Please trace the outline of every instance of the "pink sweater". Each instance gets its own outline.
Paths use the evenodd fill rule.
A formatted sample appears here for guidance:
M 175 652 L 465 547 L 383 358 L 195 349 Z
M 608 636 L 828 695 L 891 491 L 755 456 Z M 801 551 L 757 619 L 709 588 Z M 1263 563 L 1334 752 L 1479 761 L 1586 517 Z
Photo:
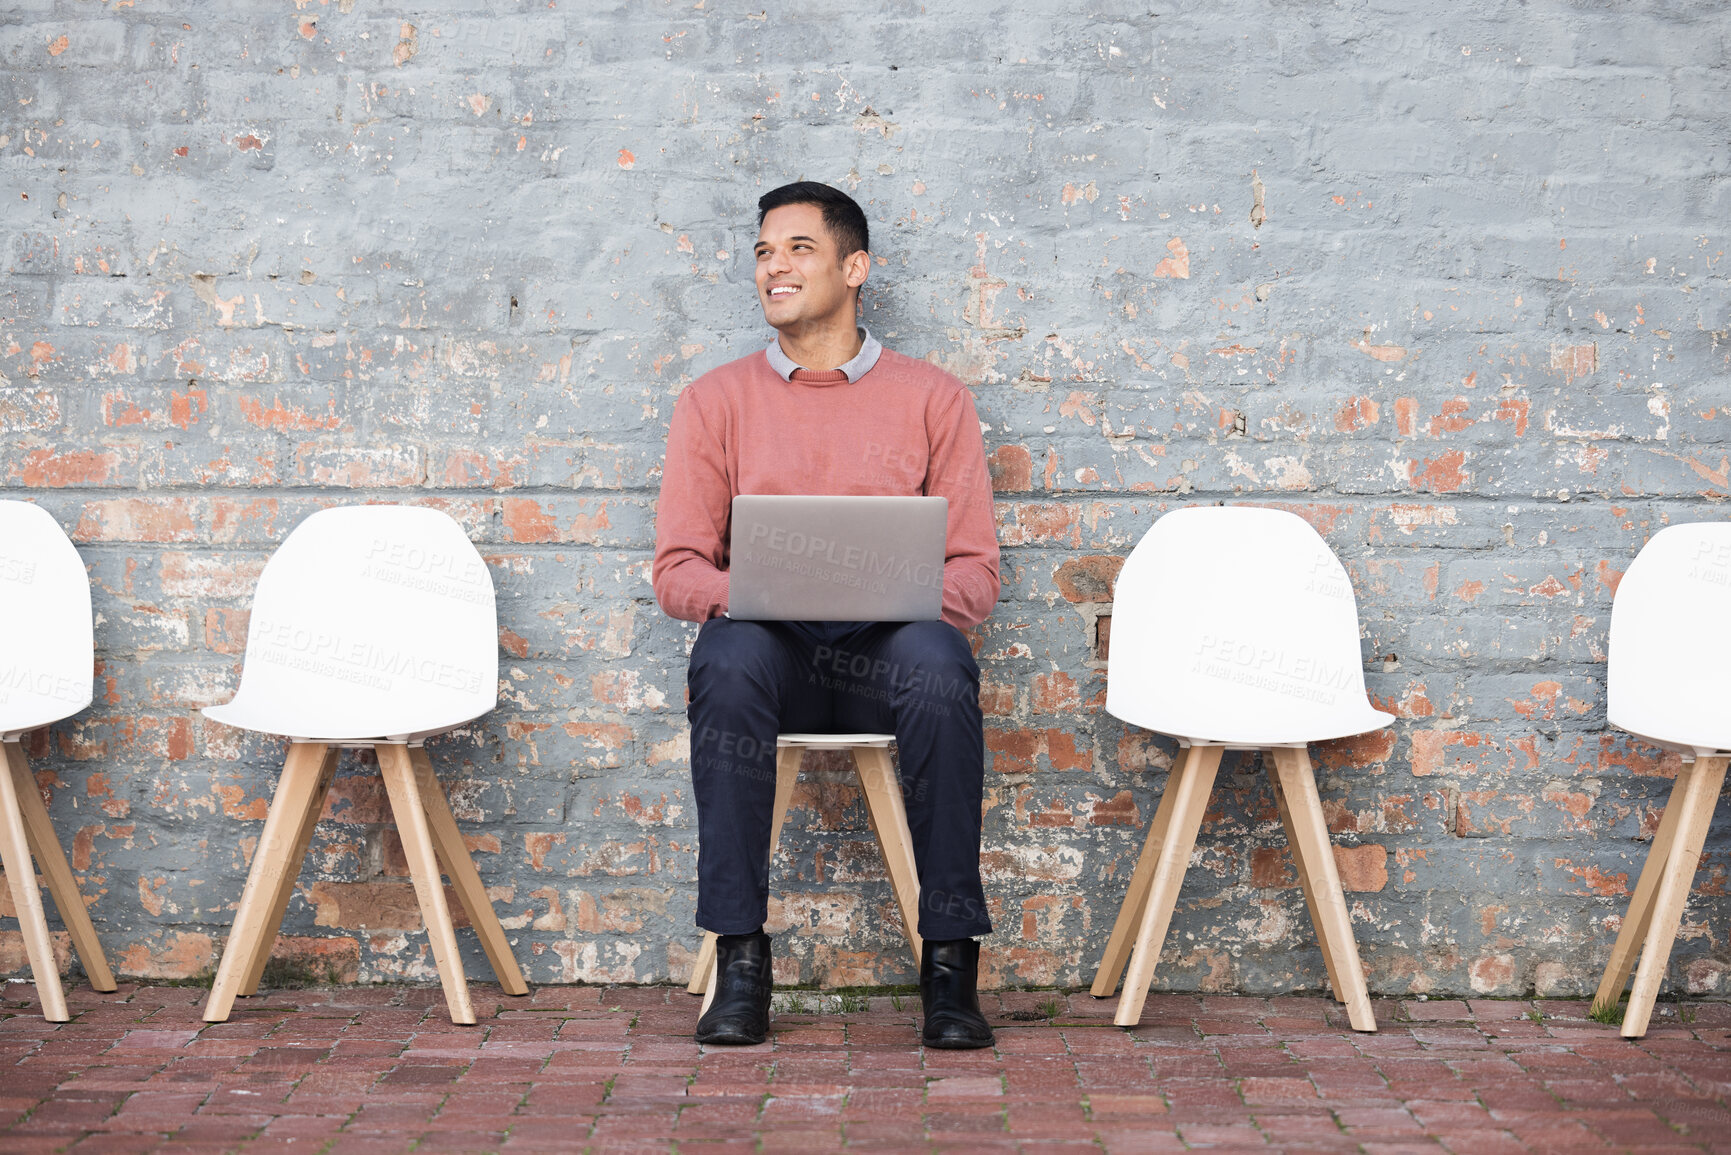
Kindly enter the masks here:
M 989 474 L 972 396 L 958 379 L 927 363 L 885 350 L 874 367 L 853 383 L 840 371 L 797 371 L 784 382 L 760 351 L 706 373 L 682 393 L 674 406 L 657 512 L 653 586 L 660 607 L 676 618 L 701 622 L 724 613 L 728 604 L 728 546 L 731 497 L 740 494 L 931 495 L 949 499 L 942 619 L 964 630 L 986 619 L 999 595 L 998 551 Z

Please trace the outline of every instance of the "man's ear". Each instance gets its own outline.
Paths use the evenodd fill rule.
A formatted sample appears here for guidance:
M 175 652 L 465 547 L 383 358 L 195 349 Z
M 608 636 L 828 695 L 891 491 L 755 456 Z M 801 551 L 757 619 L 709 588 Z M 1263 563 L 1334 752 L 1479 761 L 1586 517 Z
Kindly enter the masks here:
M 858 288 L 864 284 L 867 279 L 871 265 L 871 257 L 867 250 L 857 250 L 842 262 L 848 287 Z

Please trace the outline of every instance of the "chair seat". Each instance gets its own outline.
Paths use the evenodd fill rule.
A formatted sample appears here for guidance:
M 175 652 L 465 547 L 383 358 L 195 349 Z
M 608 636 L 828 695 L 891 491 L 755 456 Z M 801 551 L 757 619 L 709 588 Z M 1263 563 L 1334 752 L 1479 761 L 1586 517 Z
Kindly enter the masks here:
M 891 734 L 870 733 L 837 734 L 801 733 L 778 734 L 777 741 L 778 748 L 797 746 L 818 749 L 846 749 L 856 747 L 886 747 L 895 743 L 895 736 Z
M 289 737 L 294 740 L 329 745 L 369 744 L 389 740 L 405 740 L 410 744 L 417 744 L 429 737 L 446 732 L 454 726 L 442 725 L 428 729 L 381 732 L 377 725 L 377 718 L 369 715 L 350 718 L 332 717 L 327 710 L 317 712 L 250 700 L 243 695 L 228 703 L 201 708 L 201 714 L 226 726 Z
M 1157 724 L 1154 719 L 1122 718 L 1135 725 L 1174 737 L 1184 746 L 1218 746 L 1231 750 L 1250 750 L 1283 747 L 1302 747 L 1310 743 L 1350 737 L 1386 728 L 1396 720 L 1394 715 L 1373 708 L 1365 701 L 1361 709 L 1356 706 L 1348 712 L 1337 711 L 1325 720 L 1326 724 L 1307 726 L 1303 734 L 1295 734 L 1289 725 L 1275 729 L 1262 727 L 1254 717 L 1234 721 L 1229 734 L 1195 735 L 1183 732 L 1171 724 Z
M 56 703 L 27 702 L 0 718 L 0 740 L 15 741 L 30 731 L 49 725 L 76 712 Z
M 1612 717 L 1607 720 L 1636 738 L 1666 750 L 1680 752 L 1687 758 L 1701 758 L 1731 755 L 1731 746 L 1721 745 L 1716 739 L 1723 737 L 1721 724 L 1717 724 L 1717 719 L 1703 719 L 1701 728 L 1714 732 L 1686 733 L 1685 727 L 1680 725 L 1668 738 L 1662 738 L 1621 725 L 1616 718 Z

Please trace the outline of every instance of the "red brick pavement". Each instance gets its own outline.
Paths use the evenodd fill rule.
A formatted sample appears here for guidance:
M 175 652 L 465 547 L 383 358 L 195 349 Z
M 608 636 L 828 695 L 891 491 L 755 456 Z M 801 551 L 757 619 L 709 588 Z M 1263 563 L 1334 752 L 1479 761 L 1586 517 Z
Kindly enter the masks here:
M 1113 1002 L 1033 991 L 988 998 L 1000 1041 L 993 1052 L 923 1052 L 915 1043 L 917 998 L 872 997 L 869 1010 L 846 1014 L 778 1014 L 772 1042 L 758 1048 L 702 1050 L 690 1040 L 699 1001 L 668 987 L 543 987 L 522 1000 L 476 985 L 477 1027 L 451 1026 L 436 988 L 370 987 L 284 992 L 241 1001 L 228 1024 L 201 1023 L 202 989 L 125 986 L 113 995 L 73 992 L 74 1023 L 45 1024 L 28 985 L 11 984 L 0 994 L 0 1152 L 410 1152 L 677 1152 L 874 1150 L 1165 1152 L 1192 1149 L 1358 1152 L 1731 1151 L 1731 1004 L 1674 1007 L 1639 1044 L 1585 1018 L 1582 1002 L 1382 1002 L 1378 1035 L 1354 1035 L 1335 1006 L 1323 999 L 1153 995 L 1137 1030 L 1112 1027 Z

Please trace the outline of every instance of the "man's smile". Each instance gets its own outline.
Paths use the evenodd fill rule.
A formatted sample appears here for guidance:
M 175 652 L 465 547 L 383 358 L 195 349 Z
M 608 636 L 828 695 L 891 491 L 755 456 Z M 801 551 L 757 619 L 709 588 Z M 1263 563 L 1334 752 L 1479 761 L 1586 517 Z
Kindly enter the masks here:
M 794 294 L 801 291 L 801 286 L 784 284 L 769 287 L 768 295 L 772 298 L 782 297 Z

